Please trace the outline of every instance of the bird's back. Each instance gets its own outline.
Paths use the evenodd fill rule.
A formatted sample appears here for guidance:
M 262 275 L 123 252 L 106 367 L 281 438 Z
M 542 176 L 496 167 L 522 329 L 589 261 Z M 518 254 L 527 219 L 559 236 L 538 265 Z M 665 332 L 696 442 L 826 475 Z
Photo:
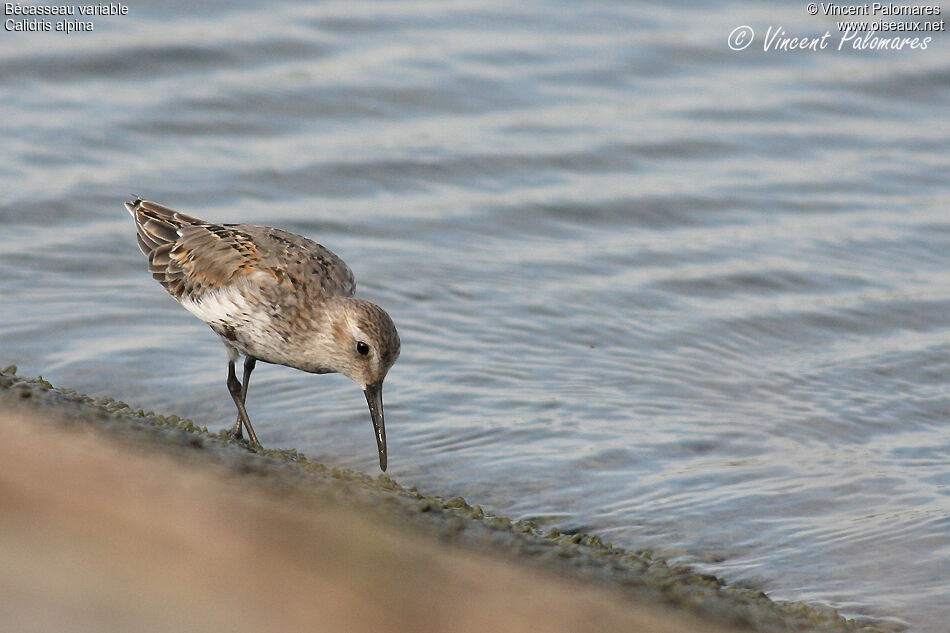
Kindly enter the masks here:
M 352 296 L 355 290 L 353 274 L 347 265 L 331 251 L 307 238 L 277 229 L 252 225 L 211 223 L 152 202 L 137 199 L 125 205 L 136 222 L 139 247 L 149 260 L 149 271 L 178 301 L 199 300 L 208 293 L 227 288 L 239 282 L 251 282 L 267 295 L 269 290 L 298 300 L 302 297 L 337 296 Z

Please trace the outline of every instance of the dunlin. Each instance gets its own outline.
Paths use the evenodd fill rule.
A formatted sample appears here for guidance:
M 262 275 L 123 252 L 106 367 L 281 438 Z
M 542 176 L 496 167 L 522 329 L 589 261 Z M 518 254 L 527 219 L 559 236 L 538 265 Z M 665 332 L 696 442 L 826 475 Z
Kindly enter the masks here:
M 365 394 L 374 427 L 381 470 L 387 470 L 387 454 L 382 393 L 383 380 L 400 353 L 400 340 L 392 320 L 380 306 L 354 297 L 355 283 L 351 269 L 333 252 L 307 238 L 274 228 L 241 224 L 216 224 L 192 217 L 152 202 L 137 198 L 124 204 L 135 221 L 140 249 L 148 257 L 150 273 L 182 306 L 207 324 L 220 336 L 228 352 L 227 386 L 239 413 L 230 435 L 240 440 L 244 424 L 251 441 L 258 442 L 245 407 L 249 378 L 258 360 L 292 367 L 311 373 L 342 373 L 356 382 Z M 236 379 L 235 360 L 245 355 L 243 382 Z

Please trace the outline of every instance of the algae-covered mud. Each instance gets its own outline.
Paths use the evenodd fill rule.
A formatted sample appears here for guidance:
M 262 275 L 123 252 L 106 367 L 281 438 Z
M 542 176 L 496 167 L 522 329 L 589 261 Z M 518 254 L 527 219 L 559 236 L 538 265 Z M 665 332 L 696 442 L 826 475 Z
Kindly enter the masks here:
M 74 607 L 91 619 L 79 631 L 121 621 L 130 630 L 164 630 L 188 620 L 210 630 L 261 630 L 272 615 L 276 626 L 296 627 L 333 620 L 335 629 L 416 630 L 423 624 L 443 630 L 538 630 L 612 630 L 649 627 L 653 630 L 872 631 L 880 630 L 839 616 L 832 610 L 794 602 L 776 602 L 757 590 L 736 587 L 640 551 L 619 549 L 593 535 L 544 532 L 531 521 L 511 521 L 464 499 L 422 495 L 384 475 L 372 477 L 346 469 L 329 468 L 292 450 L 273 450 L 236 444 L 187 420 L 144 412 L 110 399 L 94 399 L 38 379 L 23 378 L 10 367 L 0 375 L 0 423 L 5 438 L 0 476 L 0 554 L 7 562 L 0 586 L 17 589 L 2 605 L 22 630 L 40 630 L 55 613 L 72 621 Z M 170 615 L 159 603 L 162 596 L 186 610 Z M 121 606 L 103 607 L 109 616 L 89 615 L 117 595 Z M 98 574 L 134 580 L 111 588 Z M 109 558 L 107 566 L 96 552 L 97 537 Z M 282 608 L 273 614 L 265 606 L 277 602 Z M 41 554 L 26 555 L 32 543 Z

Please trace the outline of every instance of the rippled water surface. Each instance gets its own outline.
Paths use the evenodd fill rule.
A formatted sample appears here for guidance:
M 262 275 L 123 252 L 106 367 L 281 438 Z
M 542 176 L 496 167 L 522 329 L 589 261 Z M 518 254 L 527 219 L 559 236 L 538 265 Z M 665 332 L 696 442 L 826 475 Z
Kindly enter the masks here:
M 494 512 L 597 533 L 626 548 L 650 547 L 781 599 L 808 599 L 885 626 L 935 633 L 944 629 L 950 582 L 950 164 L 950 38 L 938 32 L 927 50 L 788 53 L 728 49 L 727 36 L 739 24 L 817 36 L 836 25 L 796 3 L 600 3 L 302 2 L 134 3 L 127 16 L 97 18 L 92 33 L 0 33 L 0 361 L 66 385 L 223 428 L 235 415 L 225 387 L 225 353 L 218 339 L 151 281 L 122 202 L 134 193 L 212 220 L 269 224 L 311 236 L 340 254 L 355 270 L 361 294 L 388 308 L 400 330 L 404 350 L 386 386 L 391 474 L 404 484 L 444 495 L 460 494 Z M 253 380 L 248 408 L 264 444 L 299 448 L 313 458 L 376 473 L 374 442 L 363 396 L 349 380 L 264 365 Z

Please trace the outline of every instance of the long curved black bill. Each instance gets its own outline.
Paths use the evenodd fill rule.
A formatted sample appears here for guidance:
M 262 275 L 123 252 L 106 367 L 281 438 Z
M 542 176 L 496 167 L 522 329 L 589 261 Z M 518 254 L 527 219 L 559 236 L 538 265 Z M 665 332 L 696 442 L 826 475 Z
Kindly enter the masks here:
M 385 472 L 387 467 L 387 451 L 382 394 L 382 381 L 367 386 L 364 392 L 370 411 L 378 448 L 380 469 Z

